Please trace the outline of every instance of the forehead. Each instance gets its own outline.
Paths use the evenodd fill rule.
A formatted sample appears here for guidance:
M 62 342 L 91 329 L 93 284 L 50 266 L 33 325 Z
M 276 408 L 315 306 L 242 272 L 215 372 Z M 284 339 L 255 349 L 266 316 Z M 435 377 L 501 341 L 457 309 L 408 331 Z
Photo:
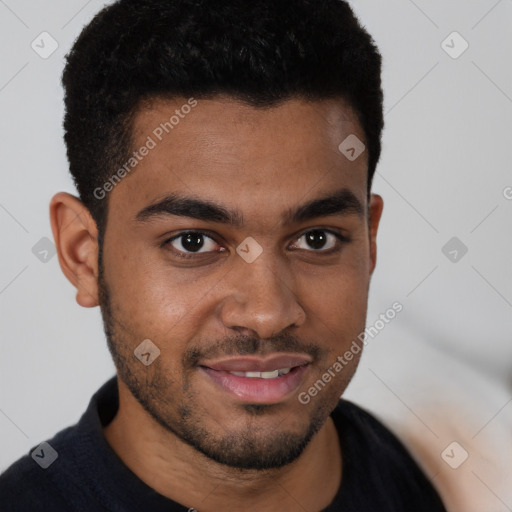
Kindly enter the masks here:
M 256 108 L 230 98 L 220 97 L 215 99 L 202 99 L 178 98 L 171 100 L 155 100 L 140 108 L 133 122 L 133 149 L 138 155 L 131 158 L 126 167 L 129 172 L 110 194 L 109 215 L 121 210 L 125 213 L 134 213 L 164 194 L 176 193 L 209 199 L 245 211 L 250 215 L 251 209 L 262 217 L 261 206 L 266 206 L 268 216 L 273 218 L 282 210 L 343 187 L 352 191 L 364 205 L 366 195 L 367 151 L 353 162 L 340 151 L 339 146 L 349 137 L 355 137 L 365 144 L 364 133 L 352 109 L 342 100 L 307 101 L 294 98 L 271 108 Z

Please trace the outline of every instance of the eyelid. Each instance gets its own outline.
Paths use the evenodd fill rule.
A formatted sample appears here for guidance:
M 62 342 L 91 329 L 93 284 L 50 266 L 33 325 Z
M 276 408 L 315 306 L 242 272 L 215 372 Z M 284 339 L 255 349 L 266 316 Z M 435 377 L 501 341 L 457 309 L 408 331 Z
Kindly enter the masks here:
M 161 244 L 161 248 L 165 248 L 169 247 L 169 251 L 173 253 L 176 257 L 186 259 L 198 258 L 206 256 L 214 252 L 222 252 L 226 250 L 223 246 L 220 251 L 213 251 L 199 252 L 195 253 L 182 251 L 173 247 L 172 242 L 188 234 L 200 235 L 211 240 L 217 244 L 217 245 L 221 245 L 214 235 L 204 230 L 198 230 L 190 229 L 188 230 L 183 230 L 170 237 L 166 237 L 164 241 Z
M 205 237 L 209 238 L 213 240 L 220 245 L 217 239 L 218 235 L 212 233 L 207 230 L 186 229 L 179 232 L 171 236 L 166 235 L 162 243 L 162 247 L 181 237 L 187 234 L 201 235 Z
M 332 229 L 323 227 L 315 227 L 309 228 L 304 231 L 300 232 L 300 234 L 294 238 L 294 243 L 295 243 L 308 233 L 316 231 L 324 232 L 333 236 L 337 239 L 340 244 L 347 243 L 351 241 L 350 237 Z M 296 249 L 299 250 L 304 250 L 308 252 L 317 253 L 327 253 L 336 251 L 336 248 L 333 248 L 324 250 L 320 249 L 316 250 L 312 249 L 308 251 L 304 249 Z

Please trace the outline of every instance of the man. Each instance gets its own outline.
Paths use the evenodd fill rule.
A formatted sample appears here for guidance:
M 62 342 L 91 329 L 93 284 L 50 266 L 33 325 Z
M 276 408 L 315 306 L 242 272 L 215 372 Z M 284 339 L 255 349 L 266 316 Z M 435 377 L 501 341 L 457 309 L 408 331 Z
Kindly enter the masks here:
M 81 199 L 62 192 L 52 198 L 50 216 L 61 268 L 77 290 L 77 302 L 84 307 L 101 306 L 106 336 L 118 373 L 95 394 L 80 422 L 33 449 L 0 477 L 1 511 L 235 511 L 444 511 L 439 496 L 399 441 L 377 420 L 353 404 L 339 399 L 355 372 L 362 351 L 369 283 L 376 263 L 376 236 L 384 202 L 369 190 L 379 157 L 382 126 L 381 55 L 346 3 L 339 0 L 265 0 L 253 3 L 234 0 L 120 0 L 102 10 L 82 33 L 69 54 L 63 79 L 66 95 L 65 137 L 71 170 Z

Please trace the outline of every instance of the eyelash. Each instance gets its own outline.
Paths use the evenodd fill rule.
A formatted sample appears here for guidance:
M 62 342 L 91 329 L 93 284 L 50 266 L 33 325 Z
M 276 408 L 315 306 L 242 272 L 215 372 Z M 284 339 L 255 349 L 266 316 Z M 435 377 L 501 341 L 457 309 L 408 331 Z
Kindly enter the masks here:
M 188 231 L 183 231 L 164 241 L 161 246 L 163 248 L 170 246 L 172 251 L 177 257 L 185 259 L 191 259 L 203 256 L 209 253 L 210 251 L 203 253 L 186 253 L 172 248 L 171 243 L 179 238 L 189 234 L 198 235 L 211 239 L 218 244 L 217 240 L 210 234 L 202 231 L 186 230 Z M 296 238 L 295 241 L 299 240 L 304 236 L 309 233 L 317 231 L 335 236 L 341 244 L 347 244 L 352 240 L 348 237 L 329 229 L 320 228 L 309 229 Z M 306 252 L 322 254 L 332 254 L 341 250 L 340 246 L 326 250 L 311 250 Z

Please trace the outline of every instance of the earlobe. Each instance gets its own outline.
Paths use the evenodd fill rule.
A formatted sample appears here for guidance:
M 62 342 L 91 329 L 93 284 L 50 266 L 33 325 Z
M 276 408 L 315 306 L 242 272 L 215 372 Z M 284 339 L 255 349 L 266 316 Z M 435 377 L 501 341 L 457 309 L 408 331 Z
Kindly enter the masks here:
M 370 275 L 372 274 L 375 268 L 377 259 L 377 235 L 384 204 L 381 196 L 376 194 L 371 194 L 369 208 L 370 254 Z
M 76 300 L 78 304 L 84 307 L 94 307 L 99 304 L 97 279 L 98 275 L 98 250 L 97 237 L 98 233 L 96 224 L 89 211 L 79 199 L 67 193 L 61 192 L 53 197 L 50 203 L 50 221 L 57 250 L 60 267 L 67 278 L 77 290 Z

